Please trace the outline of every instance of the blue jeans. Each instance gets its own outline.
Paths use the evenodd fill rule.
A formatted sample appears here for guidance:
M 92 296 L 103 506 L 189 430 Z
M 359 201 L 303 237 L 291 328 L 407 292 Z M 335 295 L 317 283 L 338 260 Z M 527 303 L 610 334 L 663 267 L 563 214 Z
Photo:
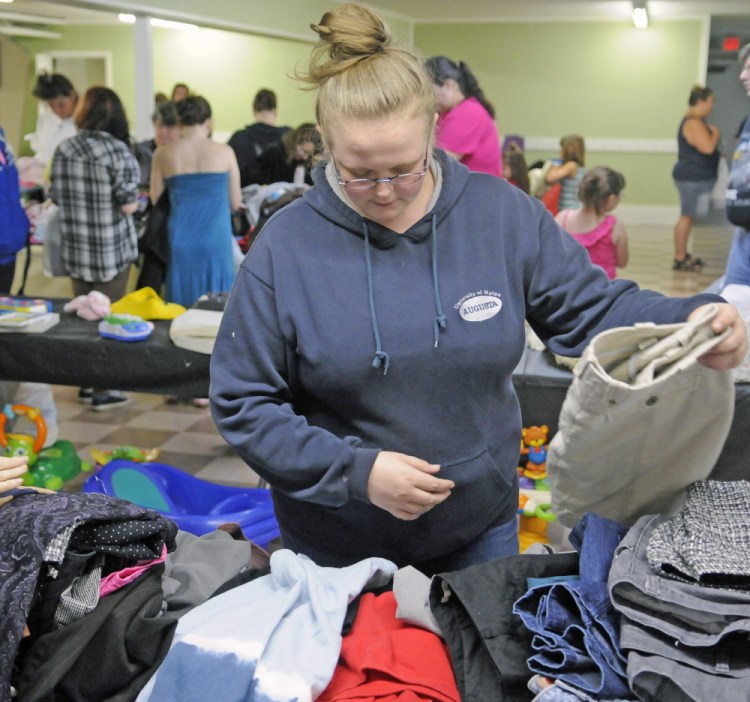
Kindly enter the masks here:
M 570 539 L 580 554 L 579 568 L 580 580 L 545 585 L 533 588 L 515 603 L 513 611 L 520 616 L 528 629 L 533 632 L 532 647 L 536 653 L 527 661 L 531 671 L 563 681 L 597 698 L 616 699 L 634 699 L 627 683 L 626 660 L 620 649 L 618 620 L 607 591 L 607 576 L 615 549 L 627 531 L 626 527 L 588 512 L 571 532 Z
M 732 283 L 737 284 L 750 285 L 750 231 L 739 227 L 735 231 L 734 237 L 728 258 L 724 282 L 724 286 Z
M 468 545 L 449 554 L 416 564 L 416 568 L 426 575 L 431 576 L 437 573 L 452 572 L 507 556 L 517 555 L 519 551 L 518 532 L 518 524 L 516 518 L 498 526 L 488 528 Z
M 553 685 L 543 688 L 540 679 L 543 676 L 535 675 L 529 680 L 528 687 L 535 695 L 533 702 L 596 702 L 596 700 L 585 693 L 558 680 L 554 681 Z M 609 702 L 620 702 L 613 700 Z

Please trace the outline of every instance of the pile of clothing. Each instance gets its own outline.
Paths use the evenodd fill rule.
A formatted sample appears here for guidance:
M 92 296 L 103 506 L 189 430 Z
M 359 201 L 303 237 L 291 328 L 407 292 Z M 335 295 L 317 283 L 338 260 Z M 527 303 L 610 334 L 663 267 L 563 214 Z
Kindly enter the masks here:
M 14 693 L 27 702 L 55 699 L 134 700 L 168 652 L 179 618 L 206 600 L 223 584 L 239 574 L 268 573 L 268 559 L 258 547 L 230 530 L 221 530 L 199 537 L 178 530 L 175 524 L 158 513 L 109 496 L 95 493 L 20 494 L 0 507 L 0 607 L 5 614 L 0 622 L 0 701 L 11 700 Z
M 642 517 L 631 529 L 619 547 L 610 572 L 608 584 L 613 605 L 621 615 L 620 645 L 627 653 L 627 674 L 631 686 L 642 700 L 662 700 L 671 699 L 729 701 L 750 699 L 750 658 L 747 653 L 750 632 L 750 482 L 701 481 L 690 486 L 684 508 L 672 518 L 655 515 Z

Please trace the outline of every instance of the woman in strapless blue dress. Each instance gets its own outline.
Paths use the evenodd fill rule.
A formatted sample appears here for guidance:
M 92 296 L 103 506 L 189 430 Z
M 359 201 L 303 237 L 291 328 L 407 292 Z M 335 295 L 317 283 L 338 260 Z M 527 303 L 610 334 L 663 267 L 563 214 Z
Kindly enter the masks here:
M 171 210 L 168 225 L 170 252 L 170 262 L 167 270 L 166 295 L 168 300 L 190 307 L 203 293 L 229 291 L 235 277 L 231 239 L 232 235 L 227 173 L 211 172 L 174 175 L 165 181 L 169 193 Z
M 150 195 L 154 203 L 165 188 L 169 191 L 170 209 L 168 224 L 170 258 L 167 269 L 166 299 L 190 308 L 201 295 L 210 292 L 225 292 L 229 290 L 235 277 L 231 221 L 231 212 L 243 207 L 239 182 L 239 171 L 233 150 L 225 144 L 220 144 L 211 140 L 211 113 L 209 103 L 201 96 L 192 96 L 176 104 L 181 130 L 181 139 L 156 150 L 152 165 Z

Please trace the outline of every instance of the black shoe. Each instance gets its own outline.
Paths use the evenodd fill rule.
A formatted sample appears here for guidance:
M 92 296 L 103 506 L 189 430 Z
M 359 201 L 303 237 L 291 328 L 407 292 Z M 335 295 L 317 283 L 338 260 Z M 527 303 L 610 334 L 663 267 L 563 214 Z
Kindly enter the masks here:
M 96 411 L 104 411 L 125 406 L 131 403 L 131 398 L 128 397 L 116 391 L 111 391 L 105 394 L 93 396 L 92 403 L 92 409 Z
M 78 392 L 78 401 L 85 404 L 92 404 L 93 398 L 93 388 L 80 388 Z
M 681 260 L 675 259 L 673 263 L 673 270 L 677 271 L 694 272 L 700 272 L 704 264 L 703 260 L 699 258 L 694 258 L 688 253 L 685 258 Z
M 693 268 L 693 270 L 700 270 L 705 264 L 701 258 L 692 256 L 693 255 L 687 252 L 686 257 L 687 261 L 689 261 Z

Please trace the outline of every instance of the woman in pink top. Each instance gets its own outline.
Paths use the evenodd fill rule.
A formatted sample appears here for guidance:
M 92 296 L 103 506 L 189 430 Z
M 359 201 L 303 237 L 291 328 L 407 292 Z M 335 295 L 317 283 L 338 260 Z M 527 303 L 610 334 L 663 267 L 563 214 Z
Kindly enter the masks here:
M 616 278 L 616 268 L 626 267 L 629 258 L 627 236 L 624 225 L 610 213 L 620 201 L 620 194 L 626 184 L 622 174 L 609 168 L 600 166 L 591 169 L 584 176 L 579 187 L 579 198 L 583 207 L 577 210 L 569 209 L 562 210 L 555 218 L 557 222 L 588 250 L 592 262 L 602 267 L 610 279 Z
M 502 162 L 500 142 L 494 119 L 495 114 L 494 107 L 485 97 L 473 74 L 465 63 L 461 62 L 457 64 L 444 56 L 429 58 L 426 64 L 427 71 L 432 75 L 439 114 L 437 125 L 437 145 L 473 171 L 483 172 L 502 177 Z

